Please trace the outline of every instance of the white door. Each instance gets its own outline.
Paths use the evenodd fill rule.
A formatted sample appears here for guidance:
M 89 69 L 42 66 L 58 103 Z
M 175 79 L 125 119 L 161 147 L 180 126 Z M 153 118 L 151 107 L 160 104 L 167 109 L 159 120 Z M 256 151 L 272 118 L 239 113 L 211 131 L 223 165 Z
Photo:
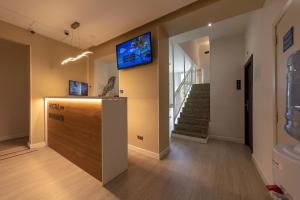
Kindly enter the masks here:
M 276 51 L 277 56 L 276 75 L 276 89 L 277 111 L 278 116 L 277 131 L 277 139 L 279 144 L 292 144 L 299 143 L 295 139 L 288 135 L 284 129 L 285 122 L 286 102 L 287 75 L 287 60 L 291 54 L 300 49 L 300 0 L 294 0 L 287 10 L 286 12 L 279 22 L 276 27 L 277 42 Z M 283 52 L 283 38 L 292 27 L 294 27 L 294 43 L 287 51 Z

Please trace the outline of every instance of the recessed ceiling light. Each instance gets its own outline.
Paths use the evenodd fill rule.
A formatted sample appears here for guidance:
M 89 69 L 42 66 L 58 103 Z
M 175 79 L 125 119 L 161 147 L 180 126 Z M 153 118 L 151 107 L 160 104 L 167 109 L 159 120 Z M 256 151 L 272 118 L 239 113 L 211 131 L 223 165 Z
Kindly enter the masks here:
M 209 22 L 208 27 L 211 27 L 212 25 L 212 23 L 210 23 Z

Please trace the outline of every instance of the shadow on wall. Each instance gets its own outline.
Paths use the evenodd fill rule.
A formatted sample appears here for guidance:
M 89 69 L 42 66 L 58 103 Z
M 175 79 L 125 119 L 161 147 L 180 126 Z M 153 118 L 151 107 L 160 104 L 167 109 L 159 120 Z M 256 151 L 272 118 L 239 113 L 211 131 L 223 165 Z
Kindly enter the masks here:
M 30 83 L 30 49 L 28 45 L 24 45 L 13 42 L 6 40 L 0 39 L 0 76 L 1 94 L 6 96 L 5 98 L 1 98 L 0 102 L 0 141 L 1 141 L 29 136 L 29 127 L 30 119 L 29 121 Z

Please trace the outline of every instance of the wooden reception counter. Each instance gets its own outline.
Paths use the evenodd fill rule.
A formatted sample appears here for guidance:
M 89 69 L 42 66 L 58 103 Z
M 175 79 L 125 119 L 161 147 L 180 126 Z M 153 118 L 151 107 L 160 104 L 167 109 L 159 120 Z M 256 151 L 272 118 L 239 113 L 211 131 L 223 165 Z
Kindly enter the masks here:
M 127 125 L 127 98 L 107 98 L 81 97 L 77 98 L 73 97 L 47 97 L 45 100 L 47 143 L 49 147 L 53 149 L 72 162 L 105 184 L 120 174 L 128 169 Z

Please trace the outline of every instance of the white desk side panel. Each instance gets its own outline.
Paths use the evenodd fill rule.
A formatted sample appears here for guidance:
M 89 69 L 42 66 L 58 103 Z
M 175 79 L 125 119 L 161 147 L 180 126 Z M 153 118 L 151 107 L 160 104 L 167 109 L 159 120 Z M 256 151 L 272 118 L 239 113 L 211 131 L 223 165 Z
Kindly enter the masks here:
M 127 131 L 128 133 L 127 122 L 127 99 L 120 99 L 118 100 L 103 100 L 102 103 L 103 107 L 102 108 L 103 112 L 102 113 L 102 181 L 103 185 L 107 183 L 120 174 L 128 169 L 128 138 Z

